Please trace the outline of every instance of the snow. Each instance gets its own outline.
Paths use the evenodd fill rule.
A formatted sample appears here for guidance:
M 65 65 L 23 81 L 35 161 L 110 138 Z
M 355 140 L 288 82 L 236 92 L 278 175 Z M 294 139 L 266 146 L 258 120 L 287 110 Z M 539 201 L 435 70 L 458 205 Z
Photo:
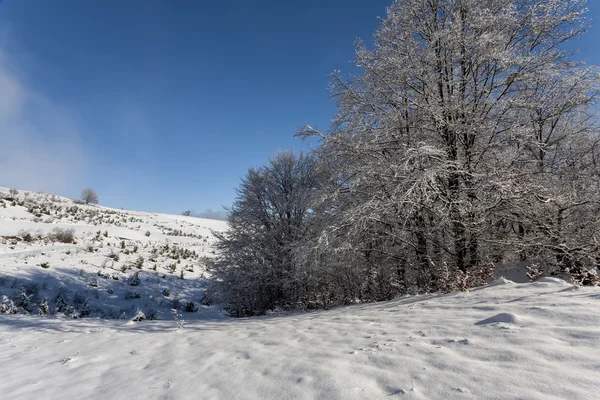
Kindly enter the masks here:
M 478 322 L 477 321 L 476 325 L 484 325 L 489 324 L 502 323 L 517 324 L 522 322 L 522 318 L 512 313 L 501 313 L 494 316 Z
M 141 311 L 159 319 L 172 318 L 170 310 L 175 306 L 194 302 L 199 308 L 198 312 L 187 315 L 187 319 L 226 317 L 218 308 L 201 305 L 209 273 L 209 263 L 215 252 L 213 231 L 224 231 L 227 227 L 226 222 L 190 217 L 122 210 L 98 206 L 76 205 L 69 199 L 43 194 L 21 191 L 14 201 L 0 200 L 0 295 L 14 299 L 23 288 L 35 301 L 34 310 L 43 297 L 51 304 L 60 294 L 67 299 L 73 309 L 71 314 L 107 318 L 131 318 Z M 51 242 L 44 238 L 57 228 L 74 231 L 76 244 Z M 142 284 L 133 287 L 127 282 L 137 270 Z M 24 231 L 36 238 L 29 243 L 20 239 Z M 46 207 L 39 218 L 27 210 L 33 206 L 38 211 Z M 139 271 L 134 265 L 141 256 L 144 264 Z M 0 195 L 9 196 L 8 188 L 0 188 Z M 195 253 L 183 255 L 183 250 Z M 118 260 L 109 258 L 118 254 Z M 174 248 L 179 253 L 173 256 Z M 50 267 L 43 268 L 44 263 Z
M 174 274 L 163 268 L 167 255 L 158 255 L 157 272 L 146 267 L 121 272 L 119 266 L 140 256 L 150 257 L 150 249 L 168 241 L 197 250 L 201 255 L 212 256 L 214 239 L 209 229 L 227 229 L 223 222 L 157 214 L 106 209 L 143 219 L 123 226 L 99 225 L 63 218 L 50 223 L 34 222 L 32 216 L 17 207 L 0 208 L 0 235 L 13 236 L 21 229 L 52 231 L 54 227 L 75 227 L 78 244 L 0 242 L 0 295 L 12 295 L 13 285 L 27 281 L 38 284 L 39 296 L 50 296 L 60 287 L 99 295 L 90 299 L 96 307 L 130 311 L 126 320 L 98 318 L 74 318 L 61 315 L 0 315 L 0 399 L 107 399 L 372 399 L 391 398 L 414 399 L 597 399 L 600 385 L 600 288 L 576 287 L 557 278 L 544 278 L 535 283 L 516 283 L 504 278 L 470 292 L 439 295 L 409 296 L 387 302 L 357 305 L 309 313 L 279 313 L 263 317 L 230 319 L 215 306 L 201 306 L 198 312 L 170 311 L 172 303 L 160 293 L 166 288 L 182 301 L 197 300 L 204 289 L 206 268 L 198 259 L 193 261 L 194 269 L 184 281 Z M 100 267 L 120 237 L 126 237 L 128 249 L 137 243 L 139 253 L 123 254 L 115 267 Z M 156 305 L 159 320 L 132 322 L 133 312 L 148 303 Z M 206 243 L 197 237 L 167 236 L 161 225 L 209 238 Z M 126 282 L 135 271 L 140 271 L 140 286 L 130 287 Z M 97 270 L 121 276 L 119 280 L 98 278 Z M 141 298 L 124 300 L 124 292 L 138 289 Z M 102 243 L 92 240 L 98 230 L 109 232 Z M 91 253 L 84 248 L 91 244 L 99 249 Z M 49 269 L 40 268 L 39 263 L 49 261 Z M 98 287 L 89 285 L 96 278 Z
M 147 321 L 132 324 L 118 321 L 12 316 L 0 316 L 0 393 L 9 399 L 57 398 L 287 399 L 370 399 L 387 398 L 426 399 L 469 399 L 490 398 L 515 399 L 596 399 L 600 386 L 600 291 L 592 288 L 564 291 L 565 285 L 544 288 L 534 284 L 512 284 L 488 287 L 467 293 L 411 297 L 383 303 L 353 306 L 312 313 L 242 319 L 185 321 L 178 331 L 175 321 Z

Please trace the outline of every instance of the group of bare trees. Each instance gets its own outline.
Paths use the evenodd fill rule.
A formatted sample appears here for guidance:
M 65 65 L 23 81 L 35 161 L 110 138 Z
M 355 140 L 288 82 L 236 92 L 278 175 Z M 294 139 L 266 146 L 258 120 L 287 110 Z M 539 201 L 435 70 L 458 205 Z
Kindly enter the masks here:
M 265 170 L 251 171 L 243 183 L 230 218 L 231 230 L 220 242 L 224 255 L 215 279 L 231 289 L 226 293 L 244 294 L 249 302 L 235 312 L 240 316 L 278 307 L 304 307 L 392 298 L 399 293 L 464 289 L 484 282 L 498 264 L 517 263 L 568 274 L 585 285 L 598 283 L 596 268 L 600 262 L 599 129 L 596 112 L 600 77 L 599 70 L 574 60 L 565 44 L 586 31 L 584 0 L 396 0 L 376 33 L 373 49 L 358 45 L 356 62 L 362 74 L 347 79 L 338 73 L 333 75 L 333 94 L 339 109 L 330 130 L 323 133 L 308 127 L 298 135 L 317 138 L 321 144 L 311 156 L 298 159 L 287 153 L 281 159 L 310 160 L 305 169 L 290 169 L 290 180 L 302 182 L 282 192 L 281 176 L 273 172 L 285 163 L 276 158 Z M 300 218 L 290 221 L 279 205 L 298 209 Z M 268 216 L 281 218 L 277 230 Z M 224 298 L 229 305 L 240 304 L 229 295 Z M 273 253 L 263 254 L 263 246 Z M 265 212 L 264 218 L 251 218 Z

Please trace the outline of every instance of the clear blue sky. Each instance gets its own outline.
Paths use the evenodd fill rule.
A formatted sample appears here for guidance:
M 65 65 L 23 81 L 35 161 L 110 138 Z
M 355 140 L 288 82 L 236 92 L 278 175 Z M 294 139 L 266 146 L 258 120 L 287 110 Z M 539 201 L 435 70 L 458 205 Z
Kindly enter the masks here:
M 276 150 L 305 147 L 291 136 L 306 123 L 326 129 L 335 109 L 327 90 L 329 73 L 336 69 L 352 72 L 353 43 L 358 37 L 369 41 L 390 0 L 231 0 L 227 1 L 109 0 L 98 1 L 66 0 L 0 0 L 0 99 L 0 136 L 4 154 L 0 159 L 0 186 L 14 186 L 77 197 L 83 187 L 95 187 L 103 205 L 161 212 L 214 209 L 232 203 L 235 188 L 249 167 L 263 164 Z M 587 37 L 577 43 L 583 57 L 596 64 L 600 63 L 600 29 L 594 27 Z M 595 26 L 600 18 L 600 4 L 594 0 L 588 6 Z

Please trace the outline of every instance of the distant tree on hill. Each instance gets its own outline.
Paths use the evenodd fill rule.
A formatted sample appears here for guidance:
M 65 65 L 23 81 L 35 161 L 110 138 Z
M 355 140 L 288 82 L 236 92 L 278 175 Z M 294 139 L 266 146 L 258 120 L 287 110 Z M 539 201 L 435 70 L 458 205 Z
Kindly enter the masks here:
M 182 212 L 182 215 L 185 216 L 191 216 L 191 211 L 189 210 L 185 210 L 187 211 Z
M 80 198 L 86 204 L 98 204 L 99 200 L 98 196 L 94 189 L 90 188 L 87 188 L 83 190 L 81 195 Z

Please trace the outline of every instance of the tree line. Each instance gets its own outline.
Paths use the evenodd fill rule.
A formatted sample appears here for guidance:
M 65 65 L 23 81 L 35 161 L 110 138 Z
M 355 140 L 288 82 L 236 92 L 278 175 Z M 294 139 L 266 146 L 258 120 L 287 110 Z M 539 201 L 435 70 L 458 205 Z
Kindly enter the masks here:
M 331 128 L 323 132 L 307 126 L 296 135 L 318 142 L 317 149 L 306 155 L 282 152 L 273 156 L 267 165 L 249 170 L 239 187 L 229 215 L 229 232 L 218 234 L 220 255 L 215 266 L 212 293 L 235 316 L 262 314 L 273 309 L 306 309 L 368 301 L 386 300 L 405 293 L 463 290 L 485 283 L 497 266 L 512 263 L 528 268 L 532 277 L 548 274 L 563 274 L 582 284 L 597 285 L 600 256 L 598 229 L 600 225 L 598 92 L 600 88 L 599 68 L 574 59 L 568 43 L 586 32 L 585 0 L 396 0 L 376 31 L 372 48 L 359 43 L 355 55 L 360 75 L 347 77 L 336 71 L 332 76 L 331 92 L 338 105 Z

